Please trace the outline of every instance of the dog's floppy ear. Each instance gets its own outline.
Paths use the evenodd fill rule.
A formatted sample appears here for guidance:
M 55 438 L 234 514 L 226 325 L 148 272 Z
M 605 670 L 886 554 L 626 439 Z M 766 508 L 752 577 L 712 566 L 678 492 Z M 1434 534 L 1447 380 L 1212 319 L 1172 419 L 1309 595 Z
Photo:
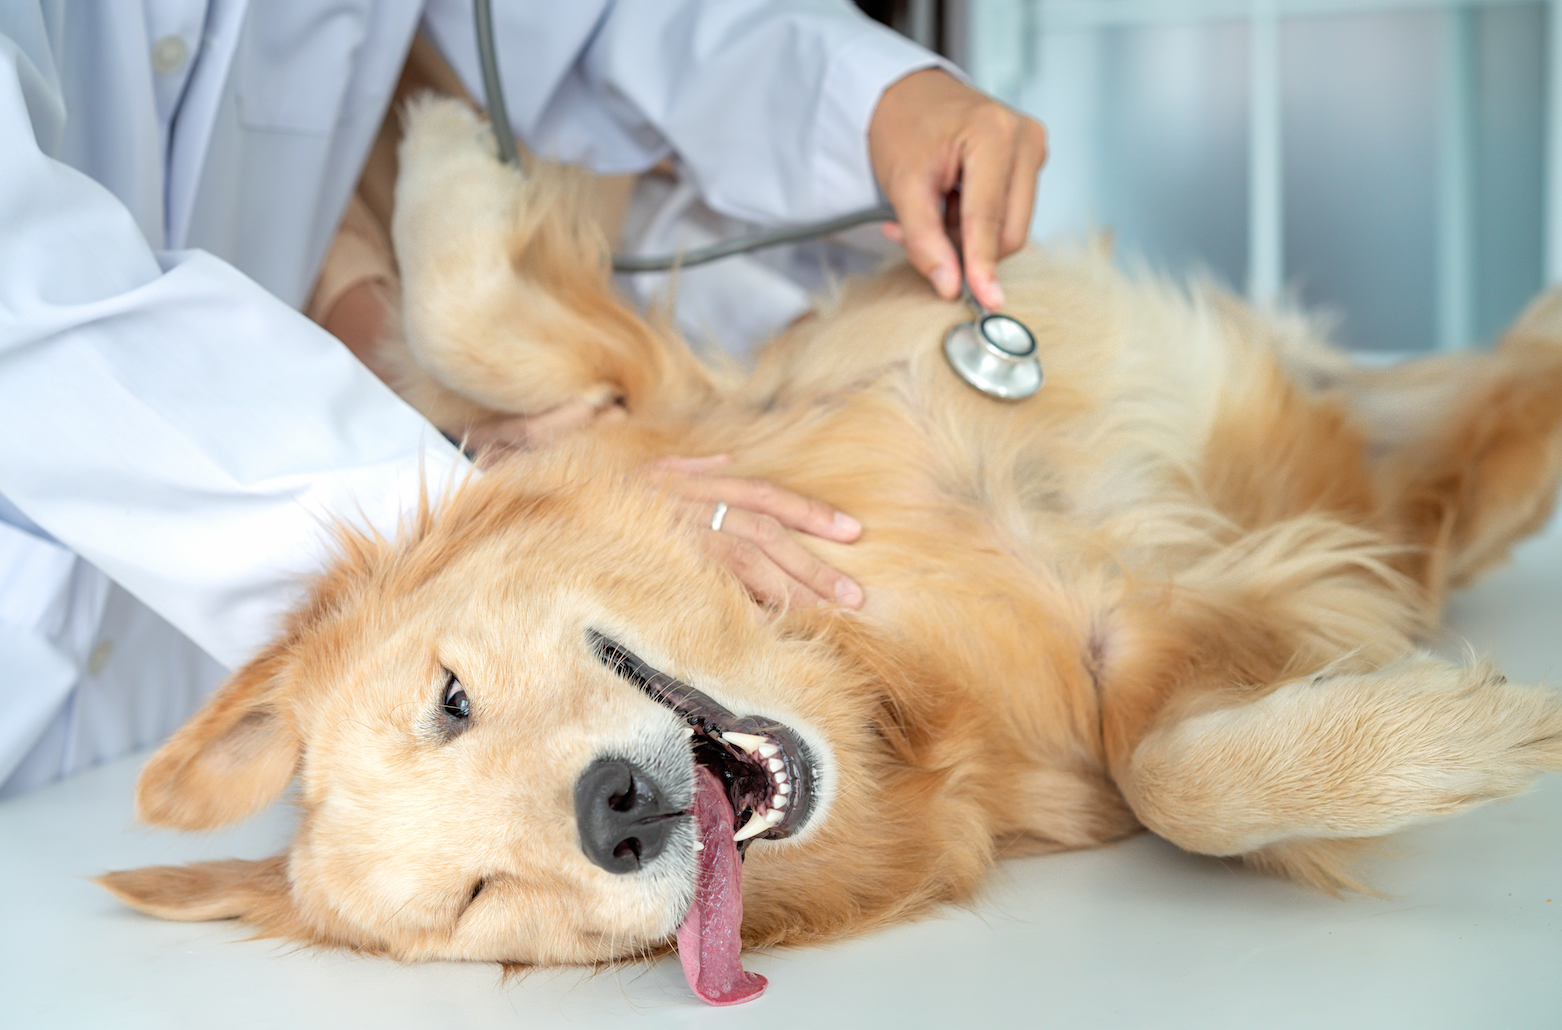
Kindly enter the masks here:
M 207 830 L 234 823 L 256 813 L 283 793 L 293 778 L 301 750 L 300 736 L 285 697 L 291 649 L 284 643 L 272 647 L 229 678 L 195 716 L 181 728 L 154 754 L 142 771 L 137 788 L 137 813 L 146 823 L 185 830 Z
M 108 873 L 95 880 L 132 908 L 168 920 L 192 921 L 243 918 L 269 935 L 299 936 L 300 924 L 296 916 L 285 869 L 285 855 L 255 861 L 235 859 L 203 862 L 184 866 L 159 866 Z
M 308 601 L 287 618 L 281 637 L 228 679 L 205 705 L 154 754 L 142 771 L 137 790 L 137 814 L 145 823 L 184 830 L 210 830 L 246 819 L 279 797 L 291 783 L 301 757 L 302 743 L 294 712 L 295 691 L 308 678 L 300 672 L 304 640 L 359 589 L 395 547 L 382 537 L 343 526 L 338 529 L 338 556 L 312 586 Z M 408 532 L 413 538 L 427 532 L 433 523 L 432 509 L 425 491 Z

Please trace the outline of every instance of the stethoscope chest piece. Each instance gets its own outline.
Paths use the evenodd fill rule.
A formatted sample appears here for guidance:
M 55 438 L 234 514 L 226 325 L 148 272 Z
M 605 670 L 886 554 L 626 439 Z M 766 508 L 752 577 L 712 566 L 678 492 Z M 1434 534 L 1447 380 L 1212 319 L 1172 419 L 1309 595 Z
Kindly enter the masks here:
M 1004 314 L 983 313 L 974 321 L 955 325 L 944 337 L 944 350 L 948 361 L 958 375 L 973 387 L 988 395 L 1007 400 L 1018 400 L 1035 394 L 1043 384 L 1044 373 L 1038 357 L 1035 339 L 1029 330 L 1017 320 Z

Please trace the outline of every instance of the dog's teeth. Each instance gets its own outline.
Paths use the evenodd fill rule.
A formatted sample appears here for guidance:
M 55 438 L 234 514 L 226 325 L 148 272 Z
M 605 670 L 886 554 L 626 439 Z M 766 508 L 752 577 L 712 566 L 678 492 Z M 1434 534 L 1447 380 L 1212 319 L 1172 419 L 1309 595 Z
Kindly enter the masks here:
M 705 847 L 702 841 L 696 840 L 694 843 L 694 851 L 703 851 Z
M 774 808 L 768 812 L 764 818 L 767 825 L 775 825 L 782 821 L 784 814 L 779 808 Z
M 685 726 L 683 732 L 687 739 L 692 739 L 695 735 L 695 730 L 693 727 Z
M 767 740 L 764 736 L 733 731 L 728 731 L 721 734 L 724 740 L 737 746 L 751 754 L 761 750 L 767 744 Z
M 745 825 L 734 834 L 734 842 L 739 842 L 748 839 L 768 830 L 772 825 L 765 817 L 755 813 Z
M 791 789 L 791 784 L 783 780 L 779 780 L 777 787 L 778 792 L 782 795 L 786 795 L 790 793 Z
M 784 770 L 776 770 L 773 777 L 778 784 L 786 784 L 788 780 L 788 777 Z
M 787 806 L 789 798 L 783 794 L 778 794 L 772 798 L 772 806 L 776 809 L 781 809 Z
M 782 772 L 784 768 L 784 763 L 778 758 L 770 758 L 768 762 L 769 770 L 774 773 Z
M 780 750 L 779 746 L 773 743 L 766 741 L 758 746 L 756 750 L 759 755 L 765 758 L 773 758 L 778 755 Z

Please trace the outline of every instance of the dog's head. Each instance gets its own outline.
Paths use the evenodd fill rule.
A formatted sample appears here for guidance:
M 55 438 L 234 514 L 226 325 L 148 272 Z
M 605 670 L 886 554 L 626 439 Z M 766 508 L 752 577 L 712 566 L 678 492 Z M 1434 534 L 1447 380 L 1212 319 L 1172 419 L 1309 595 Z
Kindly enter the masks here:
M 152 824 L 199 830 L 239 821 L 275 800 L 295 781 L 302 818 L 288 854 L 263 863 L 227 862 L 109 874 L 102 882 L 135 907 L 172 919 L 246 918 L 268 933 L 405 957 L 589 964 L 658 952 L 675 937 L 696 989 L 709 1000 L 737 1000 L 757 988 L 737 966 L 740 923 L 750 944 L 835 936 L 923 898 L 948 897 L 948 883 L 927 884 L 916 807 L 885 793 L 928 792 L 929 773 L 913 770 L 903 714 L 883 696 L 884 670 L 850 646 L 851 618 L 825 609 L 766 615 L 701 554 L 664 499 L 585 452 L 537 459 L 468 484 L 436 514 L 423 513 L 395 544 L 346 533 L 342 553 L 275 644 L 238 673 L 149 761 L 138 788 L 139 813 Z M 741 886 L 739 849 L 750 845 Z

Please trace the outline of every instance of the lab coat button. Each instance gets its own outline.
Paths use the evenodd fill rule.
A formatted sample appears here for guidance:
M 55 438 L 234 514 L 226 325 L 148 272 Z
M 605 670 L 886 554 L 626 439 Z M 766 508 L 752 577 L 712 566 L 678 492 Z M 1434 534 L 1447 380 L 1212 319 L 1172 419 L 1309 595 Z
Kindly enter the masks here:
M 96 676 L 102 672 L 113 652 L 113 642 L 108 639 L 101 639 L 91 651 L 88 658 L 87 667 L 89 674 Z
M 157 73 L 164 74 L 172 73 L 182 67 L 188 56 L 188 47 L 184 39 L 177 35 L 166 35 L 155 42 L 151 53 L 153 68 Z

